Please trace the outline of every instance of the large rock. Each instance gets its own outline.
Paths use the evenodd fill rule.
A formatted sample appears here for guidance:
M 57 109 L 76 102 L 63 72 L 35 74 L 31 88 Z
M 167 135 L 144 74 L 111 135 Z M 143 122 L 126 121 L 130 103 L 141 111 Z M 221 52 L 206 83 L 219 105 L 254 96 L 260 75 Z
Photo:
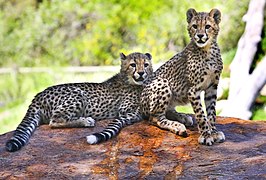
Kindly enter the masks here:
M 247 121 L 229 118 L 218 118 L 218 123 L 217 127 L 225 133 L 226 137 L 226 142 L 209 147 L 197 144 L 197 139 L 199 135 L 195 127 L 189 130 L 190 137 L 185 138 L 179 137 L 169 132 L 150 125 L 145 122 L 138 123 L 125 128 L 121 132 L 118 137 L 99 145 L 90 145 L 86 143 L 86 135 L 88 135 L 93 131 L 100 131 L 106 122 L 101 122 L 97 124 L 98 127 L 91 129 L 82 128 L 64 129 L 51 129 L 47 126 L 42 126 L 38 128 L 28 144 L 18 152 L 12 153 L 6 152 L 4 148 L 4 143 L 12 134 L 11 132 L 0 136 L 1 149 L 0 150 L 0 178 L 7 179 L 84 179 L 266 179 L 266 123 Z

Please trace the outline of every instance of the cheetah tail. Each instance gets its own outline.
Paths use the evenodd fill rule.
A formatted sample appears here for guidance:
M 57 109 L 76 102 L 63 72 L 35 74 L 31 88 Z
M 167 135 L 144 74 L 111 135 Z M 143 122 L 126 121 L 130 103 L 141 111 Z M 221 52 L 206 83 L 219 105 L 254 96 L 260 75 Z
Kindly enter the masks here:
M 98 144 L 102 142 L 104 142 L 118 135 L 122 128 L 126 126 L 126 119 L 116 119 L 109 123 L 108 125 L 103 131 L 87 136 L 87 142 L 90 144 Z
M 28 142 L 34 131 L 39 125 L 40 121 L 40 115 L 38 112 L 38 110 L 34 111 L 33 109 L 29 108 L 25 116 L 22 121 L 14 132 L 13 136 L 6 142 L 6 150 L 10 152 L 14 152 L 19 150 L 20 149 Z

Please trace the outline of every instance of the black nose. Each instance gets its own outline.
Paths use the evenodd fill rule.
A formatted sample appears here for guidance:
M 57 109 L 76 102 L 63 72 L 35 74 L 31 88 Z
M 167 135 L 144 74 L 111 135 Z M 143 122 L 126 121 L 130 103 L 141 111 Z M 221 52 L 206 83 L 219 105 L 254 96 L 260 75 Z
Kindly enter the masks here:
M 144 72 L 138 72 L 138 74 L 142 77 L 144 74 Z
M 197 34 L 197 35 L 200 39 L 205 35 L 202 34 Z

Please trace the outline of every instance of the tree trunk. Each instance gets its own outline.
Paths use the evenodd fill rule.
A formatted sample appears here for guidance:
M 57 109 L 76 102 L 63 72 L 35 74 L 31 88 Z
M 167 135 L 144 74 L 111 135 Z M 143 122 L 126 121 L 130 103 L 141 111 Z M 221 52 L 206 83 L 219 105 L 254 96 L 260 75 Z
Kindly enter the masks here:
M 221 113 L 222 116 L 231 116 L 245 119 L 249 119 L 253 113 L 249 112 L 252 105 L 261 89 L 266 83 L 266 55 L 251 74 L 249 72 L 257 50 L 257 46 L 261 39 L 261 35 L 263 27 L 264 11 L 266 0 L 251 0 L 249 6 L 248 12 L 243 18 L 246 22 L 246 26 L 245 31 L 239 41 L 237 51 L 233 61 L 230 66 L 231 73 L 230 76 L 230 82 L 228 102 L 226 106 Z

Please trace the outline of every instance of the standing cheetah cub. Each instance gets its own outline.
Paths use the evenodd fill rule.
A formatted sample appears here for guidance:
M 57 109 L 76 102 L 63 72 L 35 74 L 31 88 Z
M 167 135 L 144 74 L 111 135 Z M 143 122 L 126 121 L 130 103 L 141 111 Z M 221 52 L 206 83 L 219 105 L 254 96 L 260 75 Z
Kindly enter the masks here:
M 153 72 L 151 60 L 151 55 L 148 53 L 144 54 L 140 53 L 132 53 L 127 56 L 121 53 L 121 67 L 120 72 L 111 78 L 101 83 L 75 83 L 63 84 L 49 87 L 36 95 L 32 101 L 24 118 L 15 131 L 11 139 L 7 141 L 6 146 L 7 151 L 17 151 L 27 143 L 35 130 L 40 124 L 48 124 L 52 127 L 93 127 L 96 121 L 103 119 L 114 119 L 108 126 L 107 128 L 100 133 L 96 133 L 87 137 L 87 141 L 91 144 L 105 141 L 118 134 L 123 127 L 134 122 L 142 120 L 139 104 L 140 100 L 140 95 L 143 88 L 143 81 L 151 76 Z
M 192 118 L 187 115 L 176 112 L 174 107 L 177 105 L 183 105 L 190 102 L 193 108 L 197 122 L 200 135 L 198 142 L 201 144 L 212 145 L 216 142 L 223 142 L 225 139 L 223 132 L 217 130 L 215 126 L 216 114 L 215 105 L 216 107 L 217 87 L 223 66 L 219 47 L 216 41 L 219 30 L 219 25 L 221 18 L 221 14 L 219 10 L 213 8 L 209 13 L 203 12 L 197 12 L 193 9 L 189 9 L 187 12 L 188 31 L 191 39 L 190 43 L 187 45 L 183 51 L 177 54 L 164 64 L 157 70 L 155 72 L 152 78 L 148 80 L 147 85 L 144 89 L 141 96 L 142 110 L 145 117 L 149 117 L 150 121 L 159 127 L 165 129 L 182 136 L 187 136 L 186 128 L 185 125 L 190 125 L 193 123 Z M 200 94 L 203 90 L 205 93 L 204 101 L 206 106 L 207 118 L 204 112 L 200 98 Z

